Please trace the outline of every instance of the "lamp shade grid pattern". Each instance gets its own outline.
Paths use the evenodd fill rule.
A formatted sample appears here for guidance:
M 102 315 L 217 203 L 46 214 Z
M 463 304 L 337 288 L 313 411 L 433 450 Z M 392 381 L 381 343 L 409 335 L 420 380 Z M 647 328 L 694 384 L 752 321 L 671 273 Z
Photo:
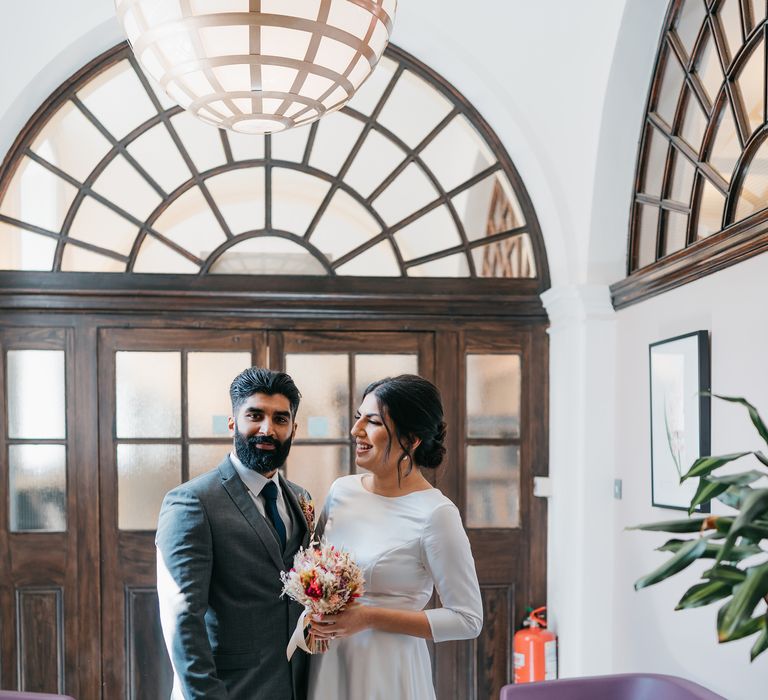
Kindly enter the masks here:
M 397 0 L 153 0 L 115 0 L 117 14 L 140 65 L 174 102 L 209 124 L 239 132 L 255 134 L 272 133 L 309 123 L 342 107 L 370 75 L 385 50 L 391 33 Z

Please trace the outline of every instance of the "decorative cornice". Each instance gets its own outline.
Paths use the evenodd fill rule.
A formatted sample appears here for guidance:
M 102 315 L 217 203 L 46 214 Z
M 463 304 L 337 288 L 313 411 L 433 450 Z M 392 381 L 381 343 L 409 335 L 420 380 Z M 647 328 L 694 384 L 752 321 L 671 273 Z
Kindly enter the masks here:
M 615 317 L 615 312 L 611 303 L 610 292 L 608 285 L 586 285 L 567 285 L 551 288 L 542 294 L 541 298 L 550 320 L 550 333 L 574 324 L 579 324 L 589 321 L 612 321 Z
M 222 313 L 253 316 L 328 316 L 354 318 L 412 318 L 449 317 L 465 319 L 487 318 L 539 323 L 546 322 L 546 313 L 539 297 L 536 280 L 406 279 L 397 278 L 283 277 L 229 275 L 201 276 L 132 274 L 0 272 L 0 310 L 154 314 L 167 312 Z

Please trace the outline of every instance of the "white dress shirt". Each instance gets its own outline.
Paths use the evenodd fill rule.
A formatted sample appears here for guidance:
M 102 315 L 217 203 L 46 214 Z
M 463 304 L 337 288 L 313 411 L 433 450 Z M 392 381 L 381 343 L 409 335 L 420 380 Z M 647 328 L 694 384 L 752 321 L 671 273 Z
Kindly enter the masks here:
M 270 481 L 274 482 L 277 487 L 277 508 L 286 530 L 286 540 L 290 539 L 293 529 L 289 510 L 279 480 L 277 470 L 269 480 L 263 475 L 244 466 L 235 453 L 231 451 L 230 459 L 238 474 L 245 485 L 249 494 L 260 514 L 269 521 L 266 514 L 265 499 L 261 492 L 264 486 Z

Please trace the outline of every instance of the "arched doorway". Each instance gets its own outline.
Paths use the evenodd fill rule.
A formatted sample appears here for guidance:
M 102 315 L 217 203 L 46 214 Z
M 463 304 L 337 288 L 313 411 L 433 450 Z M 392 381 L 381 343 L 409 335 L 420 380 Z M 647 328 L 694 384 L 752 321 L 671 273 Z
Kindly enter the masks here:
M 139 72 L 125 44 L 99 57 L 60 88 L 27 124 L 0 170 L 0 283 L 3 411 L 0 555 L 7 565 L 0 592 L 2 626 L 2 684 L 33 690 L 65 690 L 82 698 L 161 698 L 169 679 L 155 611 L 153 531 L 160 500 L 166 489 L 215 465 L 230 439 L 222 428 L 228 381 L 249 362 L 290 370 L 304 393 L 300 430 L 287 470 L 292 478 L 309 485 L 320 502 L 331 479 L 354 468 L 345 431 L 365 380 L 413 369 L 435 380 L 443 394 L 451 429 L 448 464 L 437 476 L 438 486 L 460 506 L 477 561 L 487 617 L 479 640 L 435 647 L 435 672 L 440 697 L 489 698 L 511 677 L 511 635 L 527 604 L 543 602 L 546 589 L 546 503 L 532 496 L 533 477 L 547 473 L 547 321 L 538 296 L 548 285 L 546 259 L 536 216 L 521 180 L 493 132 L 462 96 L 414 58 L 392 46 L 372 79 L 347 107 L 306 129 L 245 139 L 196 124 L 162 98 Z M 40 418 L 40 410 L 59 414 L 55 422 Z

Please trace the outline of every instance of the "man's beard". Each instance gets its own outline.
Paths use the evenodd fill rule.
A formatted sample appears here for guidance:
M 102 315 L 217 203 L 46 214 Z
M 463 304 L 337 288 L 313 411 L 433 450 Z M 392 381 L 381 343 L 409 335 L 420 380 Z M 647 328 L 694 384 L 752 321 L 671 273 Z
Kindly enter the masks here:
M 271 437 L 257 435 L 246 438 L 235 425 L 234 443 L 236 455 L 245 467 L 259 473 L 266 473 L 276 470 L 284 465 L 291 447 L 292 437 L 283 442 Z M 273 450 L 258 449 L 257 444 L 269 444 L 274 446 Z

